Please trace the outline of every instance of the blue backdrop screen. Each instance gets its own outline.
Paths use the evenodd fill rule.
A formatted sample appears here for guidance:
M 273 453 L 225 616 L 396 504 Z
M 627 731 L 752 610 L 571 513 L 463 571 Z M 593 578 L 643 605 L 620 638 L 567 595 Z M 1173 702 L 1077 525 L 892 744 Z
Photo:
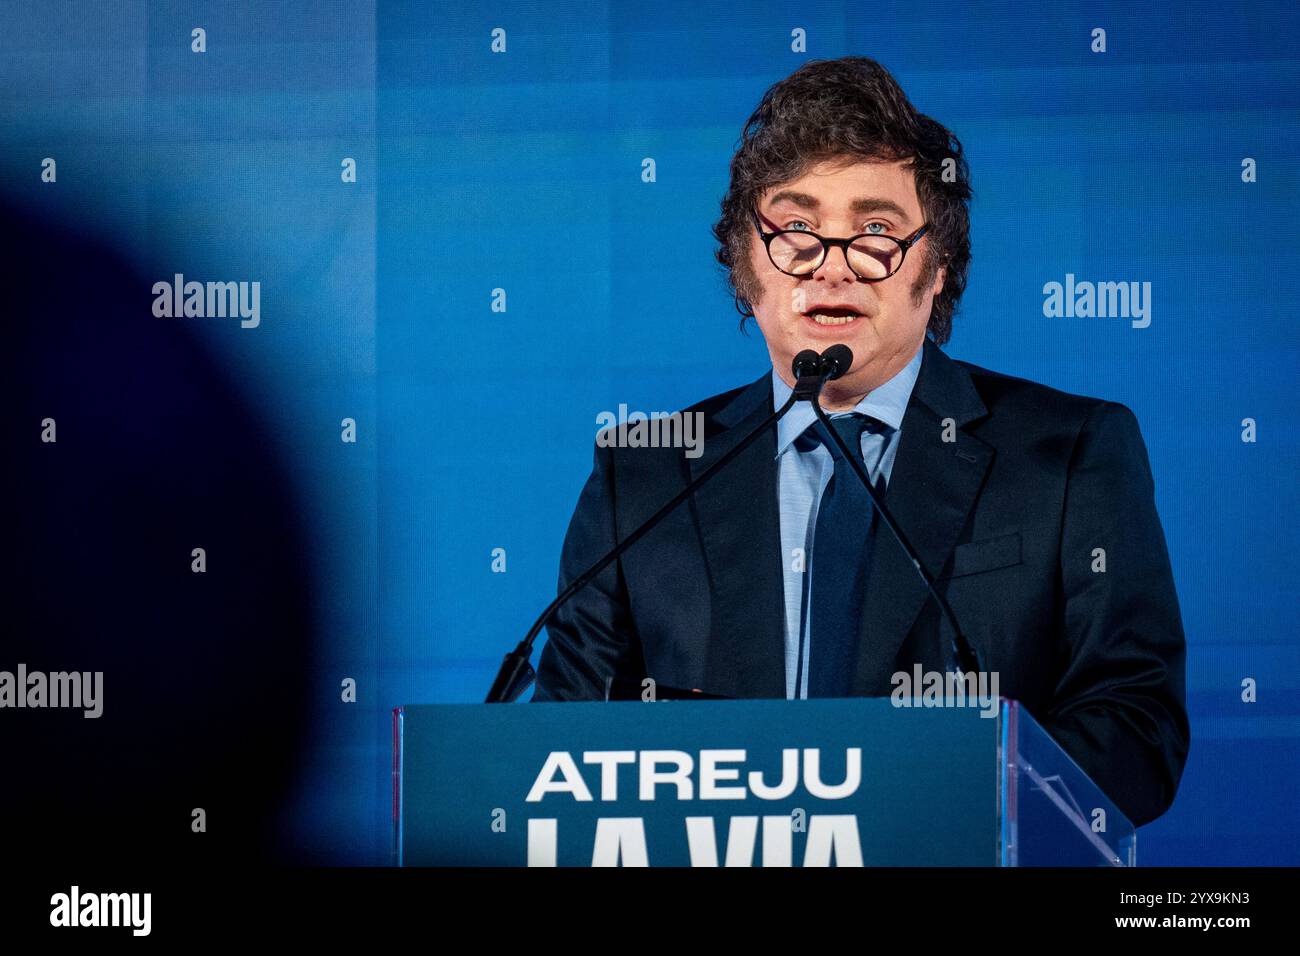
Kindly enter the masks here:
M 242 404 L 287 487 L 302 534 L 288 563 L 310 578 L 310 639 L 282 664 L 301 685 L 301 742 L 276 827 L 288 855 L 311 862 L 387 863 L 391 855 L 391 708 L 404 704 L 482 701 L 500 660 L 554 593 L 559 546 L 590 463 L 601 410 L 670 411 L 755 379 L 770 361 L 757 330 L 742 334 L 711 236 L 741 128 L 765 89 L 809 60 L 868 55 L 893 72 L 915 105 L 959 135 L 971 166 L 973 264 L 947 354 L 1064 390 L 1126 403 L 1142 423 L 1186 629 L 1192 749 L 1175 806 L 1140 835 L 1144 864 L 1300 863 L 1300 646 L 1295 635 L 1297 560 L 1297 255 L 1300 251 L 1300 16 L 1294 4 L 1129 4 L 771 3 L 189 3 L 53 1 L 0 7 L 0 142 L 5 206 L 107 250 L 131 272 L 129 322 L 147 342 L 184 337 Z M 1149 290 L 1141 319 L 1046 315 L 1045 286 L 1076 281 L 1132 281 Z M 158 316 L 156 282 L 241 282 L 238 314 Z M 122 350 L 111 373 L 118 389 L 160 379 L 147 352 Z M 274 698 L 238 701 L 268 723 L 284 717 Z M 124 622 L 103 621 L 103 638 L 114 641 Z M 355 681 L 355 703 L 339 700 L 346 680 Z

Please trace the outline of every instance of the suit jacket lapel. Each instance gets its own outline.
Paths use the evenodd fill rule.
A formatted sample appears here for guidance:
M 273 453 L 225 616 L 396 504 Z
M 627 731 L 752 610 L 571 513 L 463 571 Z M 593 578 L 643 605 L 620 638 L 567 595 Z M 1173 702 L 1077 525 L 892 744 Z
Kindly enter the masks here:
M 883 502 L 931 576 L 936 577 L 948 560 L 975 501 L 995 451 L 990 446 L 961 428 L 988 413 L 967 373 L 927 338 L 918 378 L 903 419 L 900 442 Z M 876 534 L 859 646 L 858 670 L 852 694 L 864 696 L 888 695 L 897 655 L 929 593 L 892 533 L 881 523 Z
M 704 691 L 732 697 L 785 697 L 783 580 L 777 488 L 776 437 L 774 428 L 759 438 L 694 495 L 693 504 L 710 577 L 711 613 Z M 770 372 L 740 392 L 734 400 L 705 422 L 704 450 L 699 458 L 689 460 L 692 479 L 733 447 L 773 410 Z

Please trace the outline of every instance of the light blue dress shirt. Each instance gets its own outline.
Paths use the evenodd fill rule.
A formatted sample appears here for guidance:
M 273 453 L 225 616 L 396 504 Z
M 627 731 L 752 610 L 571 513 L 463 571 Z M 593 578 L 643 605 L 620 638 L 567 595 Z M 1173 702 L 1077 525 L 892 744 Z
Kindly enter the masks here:
M 810 640 L 807 612 L 813 561 L 813 538 L 819 501 L 835 469 L 831 454 L 822 444 L 803 435 L 816 418 L 808 402 L 799 402 L 777 425 L 778 488 L 786 622 L 785 631 L 785 664 L 787 699 L 807 698 L 809 654 L 817 652 Z M 914 357 L 895 376 L 872 391 L 853 410 L 877 419 L 892 427 L 886 434 L 862 433 L 863 459 L 874 484 L 882 473 L 888 482 L 901 436 L 901 424 L 921 365 L 923 348 L 919 347 Z M 772 370 L 774 410 L 785 403 L 793 390 Z M 831 418 L 851 412 L 834 413 Z

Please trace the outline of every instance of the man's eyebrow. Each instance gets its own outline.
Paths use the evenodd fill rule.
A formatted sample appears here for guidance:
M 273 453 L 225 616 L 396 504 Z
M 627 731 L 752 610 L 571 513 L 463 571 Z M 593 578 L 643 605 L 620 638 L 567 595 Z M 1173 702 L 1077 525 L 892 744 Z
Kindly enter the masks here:
M 884 212 L 891 213 L 904 221 L 909 218 L 903 209 L 896 203 L 891 200 L 877 197 L 860 197 L 853 200 L 849 207 L 855 215 Z M 775 205 L 783 201 L 789 202 L 801 208 L 815 211 L 820 208 L 820 200 L 809 194 L 795 190 L 780 190 L 769 201 L 769 205 Z

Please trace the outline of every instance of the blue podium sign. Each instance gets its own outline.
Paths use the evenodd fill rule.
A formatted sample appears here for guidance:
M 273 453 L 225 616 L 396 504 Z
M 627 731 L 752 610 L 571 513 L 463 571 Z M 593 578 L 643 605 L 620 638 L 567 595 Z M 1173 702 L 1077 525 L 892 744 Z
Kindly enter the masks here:
M 898 709 L 886 699 L 569 703 L 410 706 L 397 710 L 397 850 L 403 865 L 695 865 L 881 865 L 904 864 L 990 865 L 999 860 L 998 765 L 1000 720 L 981 717 L 976 709 Z
M 409 706 L 395 710 L 395 857 L 400 865 L 583 866 L 1073 865 L 1122 866 L 1136 864 L 1136 834 L 1131 823 L 1019 704 L 1002 698 L 994 708 L 899 706 L 886 697 L 829 700 L 745 700 Z

